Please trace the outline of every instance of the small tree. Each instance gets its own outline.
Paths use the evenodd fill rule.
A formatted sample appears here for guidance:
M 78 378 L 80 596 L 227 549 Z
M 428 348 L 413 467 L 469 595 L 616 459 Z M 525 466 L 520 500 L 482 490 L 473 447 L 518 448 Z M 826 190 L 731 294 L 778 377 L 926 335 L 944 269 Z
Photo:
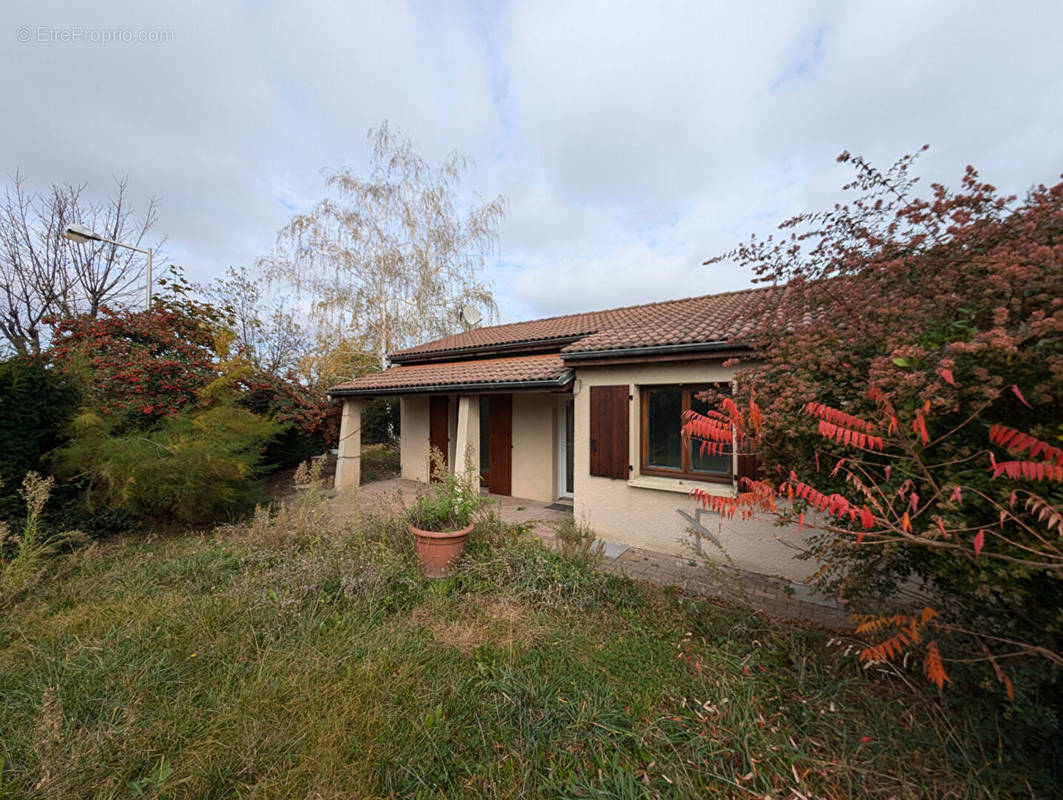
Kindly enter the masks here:
M 194 288 L 227 315 L 226 324 L 234 333 L 233 349 L 252 366 L 240 381 L 239 406 L 273 419 L 288 426 L 269 446 L 265 458 L 270 465 L 279 468 L 292 466 L 333 446 L 338 439 L 340 408 L 328 400 L 314 342 L 297 321 L 282 297 L 270 300 L 268 287 L 245 268 L 229 269 L 224 278 Z
M 761 464 L 803 476 L 817 475 L 816 487 L 828 495 L 848 491 L 844 468 L 832 476 L 816 470 L 845 456 L 846 440 L 826 449 L 818 425 L 811 425 L 806 409 L 811 401 L 862 420 L 876 421 L 885 401 L 899 418 L 933 433 L 933 463 L 948 471 L 935 482 L 971 486 L 977 475 L 983 491 L 997 491 L 985 473 L 971 465 L 983 455 L 992 425 L 1004 425 L 1049 443 L 1060 435 L 1063 411 L 1063 185 L 1035 188 L 1023 202 L 1001 195 L 968 167 L 959 192 L 934 184 L 927 199 L 916 195 L 910 155 L 883 172 L 846 153 L 839 160 L 854 165 L 857 178 L 845 188 L 860 193 L 855 200 L 824 212 L 802 214 L 781 224 L 786 239 L 753 240 L 728 254 L 753 269 L 760 279 L 784 286 L 771 294 L 775 303 L 755 324 L 756 364 L 739 368 L 739 399 L 758 389 L 764 399 Z M 871 609 L 913 575 L 957 597 L 980 597 L 978 571 L 960 571 L 945 549 L 903 540 L 886 549 L 822 550 L 821 556 L 846 563 L 826 573 L 834 581 L 844 571 L 855 577 L 836 586 Z M 970 508 L 969 525 L 983 525 L 982 509 Z M 914 489 L 924 499 L 937 494 L 926 486 Z M 982 599 L 964 613 L 986 612 Z
M 368 133 L 372 151 L 369 175 L 364 178 L 345 168 L 329 175 L 327 182 L 339 197 L 325 199 L 307 214 L 298 215 L 279 233 L 277 252 L 262 261 L 271 278 L 290 284 L 299 295 L 309 298 L 311 314 L 323 343 L 348 343 L 349 352 L 370 354 L 381 369 L 385 367 L 388 352 L 458 330 L 457 310 L 464 303 L 476 303 L 490 316 L 496 311 L 493 298 L 481 275 L 486 256 L 497 244 L 504 213 L 503 198 L 460 208 L 458 189 L 468 161 L 453 153 L 435 168 L 426 163 L 406 134 L 391 129 L 386 122 Z M 329 369 L 330 380 L 354 377 Z

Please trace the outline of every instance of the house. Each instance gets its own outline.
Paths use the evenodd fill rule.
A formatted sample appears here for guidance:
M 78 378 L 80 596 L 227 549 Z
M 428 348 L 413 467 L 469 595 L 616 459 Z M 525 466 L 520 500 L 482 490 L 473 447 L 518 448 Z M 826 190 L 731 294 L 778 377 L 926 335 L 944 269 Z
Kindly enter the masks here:
M 748 290 L 473 329 L 391 354 L 391 368 L 329 389 L 330 397 L 343 400 L 340 455 L 336 476 L 337 487 L 359 484 L 360 412 L 367 398 L 398 395 L 401 409 L 401 477 L 427 482 L 429 446 L 440 449 L 450 470 L 468 471 L 492 493 L 548 502 L 571 499 L 577 520 L 583 521 L 604 541 L 689 556 L 692 524 L 720 544 L 738 567 L 794 579 L 804 578 L 815 565 L 793 559 L 802 542 L 798 533 L 761 521 L 726 520 L 708 512 L 698 513 L 689 493 L 694 486 L 722 495 L 734 495 L 739 476 L 753 469 L 748 456 L 706 456 L 680 432 L 684 410 L 704 407 L 697 395 L 705 386 L 730 387 L 735 371 L 726 361 L 751 355 L 747 337 L 759 314 L 765 313 L 778 288 Z

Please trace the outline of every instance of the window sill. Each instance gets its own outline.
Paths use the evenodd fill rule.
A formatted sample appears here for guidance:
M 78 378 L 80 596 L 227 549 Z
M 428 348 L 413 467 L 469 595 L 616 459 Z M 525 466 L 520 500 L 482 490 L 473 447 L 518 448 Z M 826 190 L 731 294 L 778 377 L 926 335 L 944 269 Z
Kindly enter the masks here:
M 644 475 L 640 475 L 630 478 L 627 483 L 630 487 L 689 494 L 692 489 L 699 488 L 711 495 L 727 497 L 732 497 L 736 494 L 733 487 L 730 483 L 714 482 L 677 478 L 668 478 Z

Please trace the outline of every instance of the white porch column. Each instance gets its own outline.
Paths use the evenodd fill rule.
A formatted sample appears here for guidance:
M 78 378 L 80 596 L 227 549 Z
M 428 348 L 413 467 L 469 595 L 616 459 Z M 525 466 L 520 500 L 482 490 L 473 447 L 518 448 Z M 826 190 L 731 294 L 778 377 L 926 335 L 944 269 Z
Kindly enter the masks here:
M 361 420 L 361 414 L 366 401 L 360 398 L 344 398 L 339 439 L 339 446 L 334 485 L 336 489 L 352 486 L 357 487 L 360 482 Z
M 453 464 L 454 474 L 467 477 L 474 491 L 478 491 L 480 486 L 479 467 L 480 409 L 479 396 L 460 396 L 458 400 L 458 409 Z

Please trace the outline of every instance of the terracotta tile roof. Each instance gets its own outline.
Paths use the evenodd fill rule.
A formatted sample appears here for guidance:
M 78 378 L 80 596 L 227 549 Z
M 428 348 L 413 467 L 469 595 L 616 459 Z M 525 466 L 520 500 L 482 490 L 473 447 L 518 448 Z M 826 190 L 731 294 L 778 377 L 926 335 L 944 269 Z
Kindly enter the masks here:
M 531 381 L 564 383 L 562 379 L 572 373 L 557 354 L 539 354 L 514 357 L 393 366 L 389 369 L 332 387 L 329 391 L 330 395 L 359 394 L 397 394 L 413 390 L 422 391 L 435 387 L 470 385 L 488 387 L 493 384 L 504 385 Z
M 597 331 L 562 348 L 562 353 L 584 353 L 624 349 L 718 342 L 739 345 L 746 344 L 758 318 L 767 308 L 770 301 L 779 291 L 770 287 L 670 301 L 609 312 Z
M 329 394 L 392 394 L 461 385 L 483 386 L 513 384 L 528 381 L 557 381 L 569 374 L 579 355 L 651 347 L 724 343 L 739 346 L 745 344 L 757 318 L 772 306 L 782 289 L 760 288 L 481 328 L 450 336 L 393 354 L 392 359 L 401 362 L 390 368 L 331 388 Z M 476 357 L 500 349 L 520 349 L 524 347 L 551 348 L 555 352 L 507 357 Z M 571 365 L 565 363 L 566 356 L 574 360 Z M 424 363 L 429 357 L 437 360 Z
M 757 316 L 781 289 L 769 287 L 743 290 L 725 293 L 481 328 L 443 338 L 392 354 L 394 360 L 404 362 L 445 353 L 458 355 L 467 352 L 522 345 L 547 345 L 556 339 L 562 354 L 721 341 L 741 345 Z
M 561 339 L 569 339 L 595 332 L 600 326 L 602 316 L 610 312 L 591 312 L 558 317 L 479 328 L 426 343 L 391 354 L 392 359 L 403 359 L 409 356 L 429 355 L 437 352 L 468 351 L 522 343 L 535 343 Z

